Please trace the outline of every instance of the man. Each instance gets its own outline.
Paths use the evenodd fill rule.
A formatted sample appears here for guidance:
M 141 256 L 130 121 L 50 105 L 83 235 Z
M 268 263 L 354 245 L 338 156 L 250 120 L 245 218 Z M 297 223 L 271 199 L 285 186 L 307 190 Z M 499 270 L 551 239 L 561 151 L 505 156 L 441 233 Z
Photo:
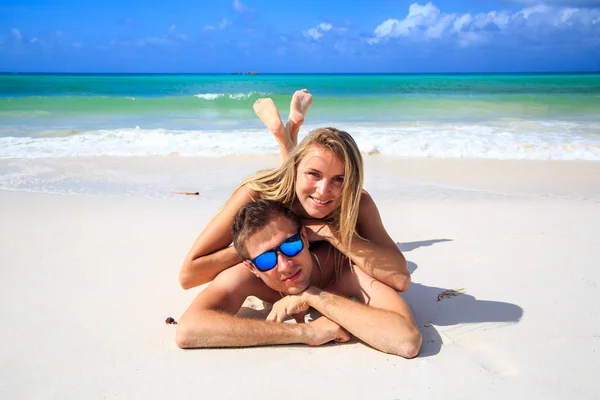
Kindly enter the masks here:
M 238 347 L 279 344 L 302 343 L 315 346 L 332 341 L 343 342 L 350 340 L 350 333 L 378 350 L 411 359 L 418 354 L 421 343 L 421 335 L 408 306 L 394 290 L 364 273 L 358 268 L 350 268 L 349 260 L 329 245 L 324 243 L 309 251 L 306 232 L 295 213 L 279 202 L 260 200 L 245 205 L 236 214 L 232 230 L 234 245 L 244 262 L 224 271 L 199 294 L 177 324 L 176 343 L 182 348 L 215 347 Z M 248 296 L 255 296 L 274 305 L 265 321 L 240 318 L 235 316 Z M 316 309 L 322 316 L 309 323 L 288 324 L 282 322 L 292 316 L 300 323 L 309 307 Z

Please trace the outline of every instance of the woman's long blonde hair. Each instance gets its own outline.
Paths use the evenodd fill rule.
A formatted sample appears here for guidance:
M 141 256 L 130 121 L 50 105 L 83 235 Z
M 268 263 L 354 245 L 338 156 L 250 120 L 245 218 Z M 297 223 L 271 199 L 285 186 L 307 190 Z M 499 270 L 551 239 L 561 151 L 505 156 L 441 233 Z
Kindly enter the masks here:
M 242 184 L 259 193 L 262 199 L 277 200 L 292 208 L 296 200 L 296 183 L 298 167 L 301 161 L 313 146 L 320 146 L 331 151 L 344 163 L 344 179 L 341 192 L 341 200 L 339 205 L 331 214 L 326 217 L 326 221 L 338 230 L 342 246 L 349 250 L 351 240 L 356 231 L 356 226 L 363 183 L 363 159 L 356 143 L 352 137 L 346 132 L 335 128 L 328 127 L 315 129 L 303 139 L 278 169 L 259 172 L 245 179 Z

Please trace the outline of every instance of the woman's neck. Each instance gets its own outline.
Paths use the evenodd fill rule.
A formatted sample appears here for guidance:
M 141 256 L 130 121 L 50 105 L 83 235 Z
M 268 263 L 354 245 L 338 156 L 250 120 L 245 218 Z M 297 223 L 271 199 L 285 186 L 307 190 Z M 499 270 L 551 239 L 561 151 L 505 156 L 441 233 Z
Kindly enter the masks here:
M 311 218 L 310 216 L 302 206 L 298 200 L 296 200 L 291 207 L 292 210 L 301 218 Z

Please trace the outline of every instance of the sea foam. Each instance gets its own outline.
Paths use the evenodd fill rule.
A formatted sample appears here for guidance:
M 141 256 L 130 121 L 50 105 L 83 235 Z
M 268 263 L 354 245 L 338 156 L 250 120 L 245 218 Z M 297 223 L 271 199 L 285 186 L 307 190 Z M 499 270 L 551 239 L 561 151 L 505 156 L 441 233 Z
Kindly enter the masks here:
M 549 121 L 503 120 L 484 123 L 451 123 L 417 122 L 393 124 L 331 124 L 351 133 L 363 153 L 402 157 L 475 158 L 530 160 L 600 160 L 600 123 L 578 123 L 570 121 Z M 278 147 L 272 135 L 263 129 L 189 130 L 146 129 L 137 127 L 133 128 L 80 131 L 74 133 L 53 135 L 45 133 L 43 137 L 20 136 L 0 137 L 0 158 L 24 158 L 98 156 L 165 156 L 176 154 L 183 156 L 215 156 L 277 154 Z M 304 126 L 299 139 L 316 126 Z
M 253 92 L 249 92 L 247 93 L 203 93 L 195 94 L 194 97 L 205 100 L 213 100 L 224 97 L 229 99 L 236 100 L 244 100 L 256 95 L 257 96 L 267 96 L 269 93 Z

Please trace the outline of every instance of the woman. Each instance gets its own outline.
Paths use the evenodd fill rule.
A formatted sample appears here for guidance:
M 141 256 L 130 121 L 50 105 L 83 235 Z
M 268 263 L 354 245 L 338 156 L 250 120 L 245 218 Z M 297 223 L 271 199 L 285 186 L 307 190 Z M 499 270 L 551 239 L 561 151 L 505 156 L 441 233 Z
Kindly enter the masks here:
M 281 166 L 275 170 L 260 172 L 245 179 L 219 212 L 213 218 L 201 233 L 186 257 L 179 276 L 181 286 L 186 289 L 211 281 L 222 271 L 242 261 L 231 244 L 232 236 L 230 231 L 234 215 L 241 206 L 258 198 L 279 200 L 291 207 L 302 219 L 310 241 L 327 241 L 352 260 L 354 264 L 371 276 L 399 291 L 405 291 L 411 282 L 405 258 L 384 228 L 376 205 L 368 193 L 362 189 L 363 181 L 363 161 L 357 145 L 348 133 L 334 128 L 319 128 L 308 134 L 299 145 L 294 145 L 298 130 L 311 104 L 308 91 L 297 91 L 292 101 L 292 110 L 299 114 L 290 113 L 290 122 L 284 127 L 272 99 L 263 99 L 255 104 L 255 110 L 280 143 L 282 154 L 280 160 Z

